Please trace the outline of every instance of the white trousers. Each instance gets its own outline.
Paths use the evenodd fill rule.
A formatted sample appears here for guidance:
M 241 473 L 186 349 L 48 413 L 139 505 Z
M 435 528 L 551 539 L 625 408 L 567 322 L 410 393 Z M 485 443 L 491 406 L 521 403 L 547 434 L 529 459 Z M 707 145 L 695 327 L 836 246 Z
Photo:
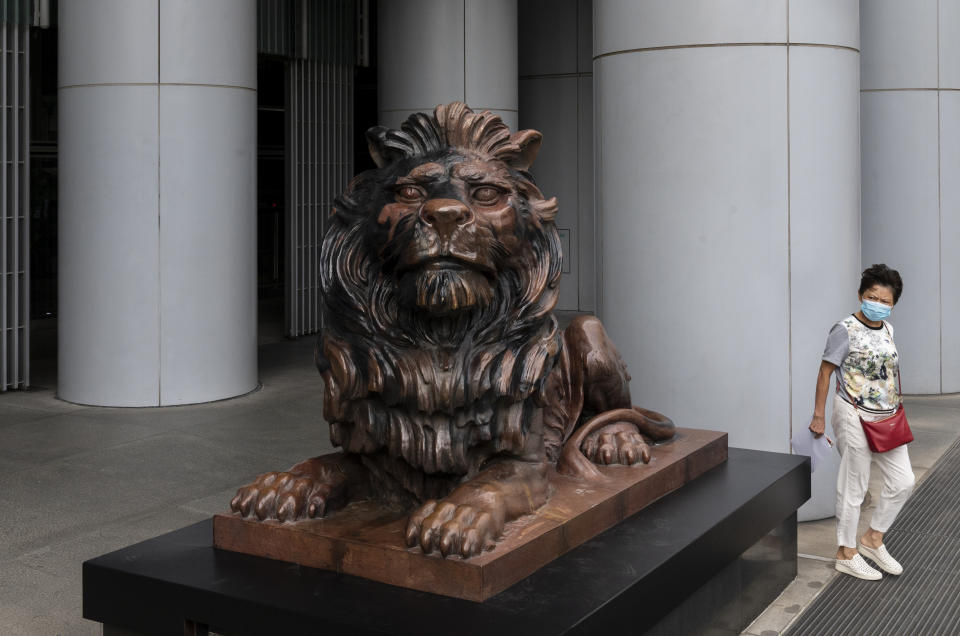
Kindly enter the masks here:
M 875 461 L 882 474 L 882 487 L 869 525 L 875 530 L 886 533 L 913 490 L 915 479 L 910 463 L 906 444 L 884 453 L 873 453 L 870 449 L 861 425 L 858 410 L 835 393 L 831 422 L 841 459 L 838 476 L 836 506 L 838 546 L 856 548 L 860 508 L 868 489 L 871 466 L 871 460 Z

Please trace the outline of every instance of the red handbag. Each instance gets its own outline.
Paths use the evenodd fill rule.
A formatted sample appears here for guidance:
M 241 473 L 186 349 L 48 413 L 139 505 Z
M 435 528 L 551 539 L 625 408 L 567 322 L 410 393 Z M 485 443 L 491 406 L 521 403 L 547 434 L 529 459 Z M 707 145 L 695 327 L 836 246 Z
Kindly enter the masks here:
M 860 421 L 870 448 L 874 453 L 882 453 L 913 441 L 914 437 L 908 423 L 902 401 L 894 415 L 881 420 L 869 421 L 860 417 Z
M 872 421 L 864 420 L 862 416 L 859 417 L 864 433 L 871 451 L 877 453 L 883 453 L 913 441 L 914 437 L 908 423 L 902 401 L 902 389 L 900 383 L 900 375 L 898 371 L 897 375 L 898 385 L 898 393 L 901 399 L 899 406 L 894 414 L 884 419 Z M 852 404 L 856 409 L 856 403 L 850 395 Z

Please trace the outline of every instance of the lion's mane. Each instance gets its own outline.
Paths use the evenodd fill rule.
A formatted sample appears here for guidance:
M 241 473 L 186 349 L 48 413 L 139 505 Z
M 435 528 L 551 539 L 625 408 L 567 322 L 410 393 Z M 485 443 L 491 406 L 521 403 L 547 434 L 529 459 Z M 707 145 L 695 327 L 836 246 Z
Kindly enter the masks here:
M 532 426 L 539 426 L 539 393 L 561 347 L 561 335 L 551 311 L 556 304 L 561 266 L 560 242 L 553 221 L 557 208 L 555 199 L 545 199 L 527 172 L 520 133 L 512 135 L 500 118 L 488 112 L 476 113 L 457 103 L 410 116 L 399 131 L 377 128 L 370 130 L 371 152 L 380 167 L 357 176 L 337 202 L 320 253 L 325 326 L 318 345 L 317 363 L 325 381 L 324 416 L 330 424 L 332 443 L 368 458 L 379 454 L 402 460 L 404 475 L 398 475 L 410 490 L 425 491 L 409 483 L 435 475 L 463 476 L 497 453 L 521 454 Z M 525 246 L 521 253 L 499 255 L 497 276 L 492 280 L 493 295 L 472 309 L 443 316 L 431 315 L 404 304 L 392 267 L 393 255 L 409 241 L 415 221 L 398 224 L 386 246 L 373 242 L 379 212 L 387 201 L 383 185 L 420 163 L 452 156 L 498 160 L 507 166 L 519 195 L 510 198 L 517 215 L 516 231 Z M 467 285 L 456 293 L 476 293 Z

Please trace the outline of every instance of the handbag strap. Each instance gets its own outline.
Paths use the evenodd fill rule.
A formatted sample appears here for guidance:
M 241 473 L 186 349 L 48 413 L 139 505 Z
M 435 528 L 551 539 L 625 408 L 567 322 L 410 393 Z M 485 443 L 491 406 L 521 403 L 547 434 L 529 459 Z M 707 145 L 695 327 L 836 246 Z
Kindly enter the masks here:
M 898 396 L 902 402 L 902 388 L 900 368 L 898 363 L 895 370 L 895 374 L 897 379 L 898 389 Z M 891 339 L 891 343 L 893 340 L 893 336 L 886 321 L 883 321 L 884 328 L 887 332 Z

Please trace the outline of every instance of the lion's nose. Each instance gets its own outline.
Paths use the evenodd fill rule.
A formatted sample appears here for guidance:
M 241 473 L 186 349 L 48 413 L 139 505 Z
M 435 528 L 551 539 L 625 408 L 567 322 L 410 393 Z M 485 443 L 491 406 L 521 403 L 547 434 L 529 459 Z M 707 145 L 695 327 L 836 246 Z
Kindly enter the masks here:
M 431 199 L 426 202 L 420 212 L 420 217 L 426 224 L 432 226 L 441 236 L 450 236 L 457 227 L 465 225 L 473 221 L 473 213 L 467 205 L 460 201 L 452 199 Z

